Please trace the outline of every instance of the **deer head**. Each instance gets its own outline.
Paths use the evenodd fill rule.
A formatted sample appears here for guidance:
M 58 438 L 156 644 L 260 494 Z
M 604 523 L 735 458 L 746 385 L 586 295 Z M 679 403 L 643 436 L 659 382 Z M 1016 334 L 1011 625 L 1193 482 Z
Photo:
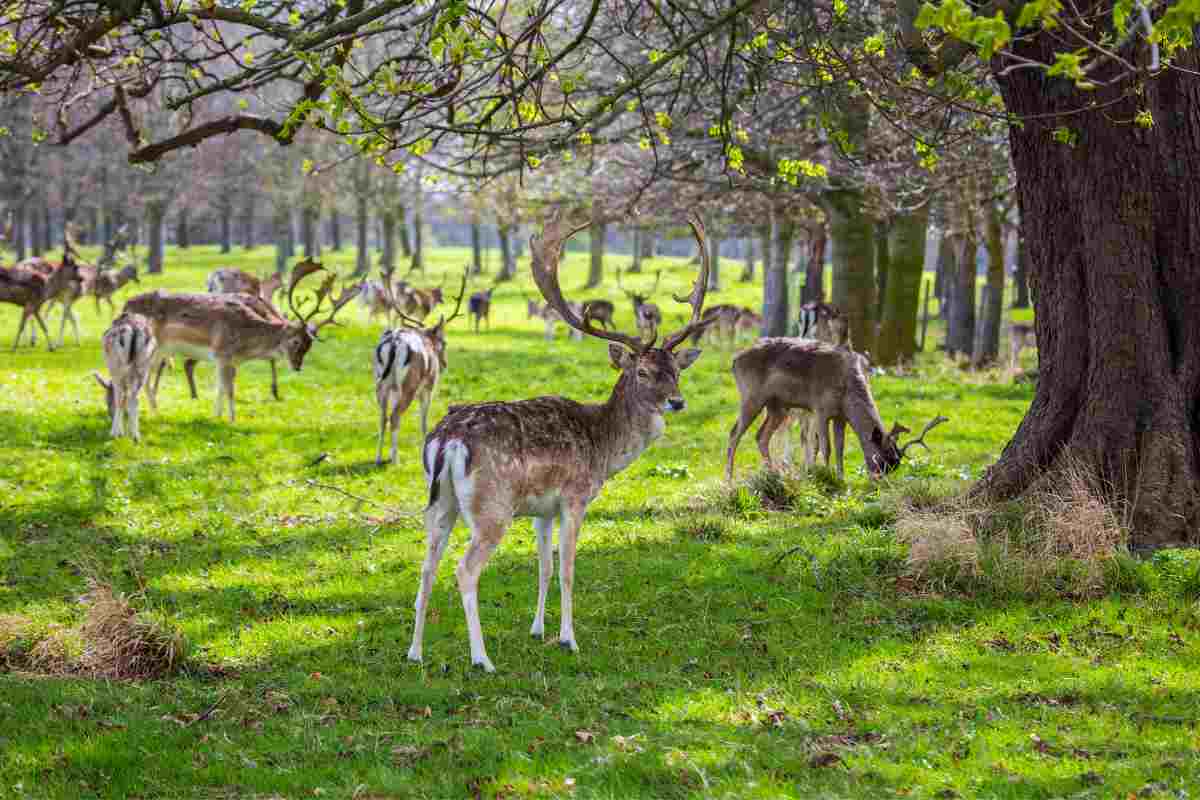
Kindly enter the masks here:
M 661 347 L 655 347 L 656 333 L 648 340 L 622 333 L 598 328 L 593 324 L 594 308 L 585 304 L 581 318 L 563 296 L 558 281 L 558 267 L 563 245 L 571 236 L 587 227 L 588 222 L 566 230 L 556 213 L 544 225 L 542 233 L 531 238 L 532 271 L 535 282 L 549 306 L 570 326 L 591 337 L 608 340 L 610 360 L 613 367 L 621 372 L 618 390 L 622 387 L 635 406 L 651 407 L 659 411 L 680 411 L 686 406 L 678 385 L 680 373 L 694 363 L 701 353 L 699 349 L 689 349 L 676 354 L 675 349 L 690 336 L 713 321 L 704 319 L 702 314 L 710 267 L 704 241 L 704 228 L 699 220 L 689 222 L 704 254 L 700 275 L 690 295 L 685 298 L 675 297 L 677 301 L 691 304 L 692 318 L 683 328 L 667 337 Z
M 445 330 L 449 323 L 459 316 L 466 286 L 469 270 L 464 270 L 459 292 L 455 299 L 455 308 L 449 317 L 442 315 L 437 323 L 431 327 L 425 327 L 422 321 L 408 316 L 402 312 L 398 312 L 401 326 L 409 329 L 423 332 L 433 342 L 440 366 L 443 370 L 447 368 L 447 361 L 445 353 Z M 441 288 L 436 290 L 441 294 Z
M 875 428 L 871 436 L 871 443 L 879 450 L 874 459 L 868 459 L 868 470 L 875 478 L 891 472 L 899 467 L 908 449 L 914 445 L 920 445 L 928 451 L 929 447 L 924 441 L 925 436 L 936 426 L 949 421 L 947 417 L 938 415 L 925 426 L 920 436 L 902 445 L 898 443 L 900 436 L 912 431 L 901 423 L 894 423 L 891 430 L 885 434 L 881 429 Z
M 329 272 L 316 291 L 316 298 L 311 311 L 305 314 L 298 309 L 294 297 L 295 288 L 308 276 L 326 270 L 321 264 L 306 259 L 293 269 L 287 295 L 288 306 L 295 318 L 282 345 L 294 370 L 300 371 L 305 357 L 313 342 L 319 340 L 319 333 L 322 328 L 334 322 L 337 312 L 359 294 L 360 287 L 356 285 L 342 290 L 337 299 L 333 301 L 328 315 L 314 326 L 311 321 L 320 311 L 325 300 L 331 296 L 336 278 L 335 273 Z

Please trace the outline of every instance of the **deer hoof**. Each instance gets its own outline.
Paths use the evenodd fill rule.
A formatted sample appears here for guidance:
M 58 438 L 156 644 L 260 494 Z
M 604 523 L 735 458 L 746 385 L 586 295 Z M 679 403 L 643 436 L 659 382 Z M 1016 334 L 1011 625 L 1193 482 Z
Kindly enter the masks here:
M 419 663 L 423 663 L 422 650 L 414 646 L 410 648 L 407 654 L 407 658 L 410 662 Z
M 578 652 L 578 646 L 574 640 L 560 640 L 559 645 L 564 651 L 571 652 Z
M 473 661 L 472 667 L 477 667 L 488 673 L 495 673 L 495 668 L 491 661 L 485 657 L 481 660 Z

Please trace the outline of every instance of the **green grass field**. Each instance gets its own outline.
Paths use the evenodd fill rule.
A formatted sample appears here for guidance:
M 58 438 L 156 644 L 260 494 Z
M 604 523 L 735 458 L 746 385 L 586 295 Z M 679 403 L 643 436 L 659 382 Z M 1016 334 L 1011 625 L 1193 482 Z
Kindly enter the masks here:
M 547 644 L 528 636 L 536 598 L 535 547 L 528 519 L 514 524 L 481 581 L 481 610 L 494 676 L 470 669 L 466 628 L 452 572 L 467 535 L 457 529 L 433 596 L 422 667 L 405 661 L 424 539 L 417 421 L 411 412 L 402 423 L 402 464 L 377 469 L 370 353 L 378 334 L 358 306 L 311 351 L 302 373 L 281 372 L 282 403 L 271 400 L 265 363 L 239 371 L 237 424 L 213 418 L 213 369 L 199 367 L 200 401 L 189 400 L 180 370 L 164 375 L 161 412 L 143 410 L 143 444 L 112 440 L 92 369 L 103 369 L 98 337 L 106 324 L 85 300 L 83 346 L 10 352 L 16 308 L 0 307 L 0 647 L 26 648 L 33 637 L 80 623 L 88 576 L 108 582 L 181 631 L 192 645 L 187 668 L 172 678 L 137 683 L 0 671 L 0 798 L 817 797 L 989 798 L 1195 796 L 1200 782 L 1200 604 L 1165 572 L 1146 564 L 1133 588 L 1086 601 L 1000 591 L 945 591 L 909 580 L 886 497 L 922 485 L 965 484 L 995 459 L 1024 414 L 1033 389 L 992 374 L 967 378 L 929 354 L 913 374 L 872 380 L 883 418 L 916 427 L 939 412 L 952 419 L 929 436 L 934 453 L 919 456 L 880 487 L 864 478 L 857 441 L 848 437 L 848 485 L 800 480 L 793 511 L 768 512 L 749 495 L 722 490 L 722 455 L 737 403 L 728 350 L 710 347 L 680 383 L 689 409 L 668 419 L 666 436 L 606 487 L 591 508 L 580 539 L 575 596 L 578 655 L 556 648 L 557 588 L 550 594 Z M 491 331 L 475 335 L 464 318 L 450 326 L 448 371 L 433 409 L 435 421 L 449 404 L 559 393 L 584 401 L 602 401 L 615 381 L 603 342 L 543 341 L 540 323 L 526 321 L 521 288 L 531 291 L 523 259 L 523 280 L 498 289 Z M 169 252 L 167 272 L 121 294 L 158 287 L 199 290 L 208 271 L 222 263 L 265 272 L 272 259 L 268 249 L 226 256 L 202 247 Z M 632 329 L 630 305 L 614 287 L 582 293 L 585 255 L 571 253 L 564 282 L 568 296 L 612 298 L 625 329 Z M 691 283 L 691 267 L 667 258 L 660 297 L 670 327 L 685 311 L 667 299 Z M 732 283 L 738 266 L 725 261 L 726 289 L 709 301 L 755 304 L 762 287 Z M 433 256 L 428 283 L 466 263 L 466 252 L 446 249 Z M 753 440 L 745 437 L 737 463 L 743 477 L 759 466 Z M 353 258 L 346 252 L 325 261 L 345 267 Z

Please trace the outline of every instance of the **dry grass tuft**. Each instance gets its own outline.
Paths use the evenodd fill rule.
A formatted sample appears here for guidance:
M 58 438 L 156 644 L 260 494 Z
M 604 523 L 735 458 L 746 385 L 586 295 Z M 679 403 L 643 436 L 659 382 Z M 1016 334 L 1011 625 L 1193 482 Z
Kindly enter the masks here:
M 186 642 L 180 633 L 135 610 L 127 598 L 114 592 L 110 585 L 92 580 L 87 598 L 88 610 L 80 631 L 84 641 L 84 649 L 78 661 L 82 670 L 96 677 L 121 680 L 153 679 L 178 671 L 186 657 Z
M 944 507 L 940 510 L 921 510 L 910 506 L 902 508 L 897 520 L 896 529 L 898 538 L 910 546 L 906 564 L 909 573 L 916 578 L 926 577 L 935 571 L 949 569 L 959 576 L 976 576 L 979 572 L 979 547 L 968 510 L 964 507 Z

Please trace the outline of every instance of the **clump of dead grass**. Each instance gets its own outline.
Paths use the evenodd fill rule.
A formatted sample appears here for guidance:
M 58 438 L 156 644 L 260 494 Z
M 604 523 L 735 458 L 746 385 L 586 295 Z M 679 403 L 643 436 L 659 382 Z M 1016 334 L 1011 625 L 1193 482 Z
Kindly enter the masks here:
M 84 599 L 87 609 L 80 625 L 74 628 L 56 625 L 40 628 L 27 618 L 14 615 L 0 616 L 0 671 L 15 671 L 57 676 L 77 675 L 114 680 L 146 680 L 159 678 L 179 671 L 187 660 L 187 643 L 181 633 L 136 607 L 135 600 L 118 593 L 107 583 L 92 579 Z
M 1109 586 L 1123 575 L 1119 562 L 1128 557 L 1130 529 L 1125 511 L 1088 478 L 1087 470 L 1064 458 L 1057 469 L 1019 502 L 990 503 L 962 498 L 931 504 L 896 498 L 896 536 L 909 547 L 906 569 L 915 580 L 972 591 L 987 590 L 1025 595 L 1095 596 L 1118 586 Z

